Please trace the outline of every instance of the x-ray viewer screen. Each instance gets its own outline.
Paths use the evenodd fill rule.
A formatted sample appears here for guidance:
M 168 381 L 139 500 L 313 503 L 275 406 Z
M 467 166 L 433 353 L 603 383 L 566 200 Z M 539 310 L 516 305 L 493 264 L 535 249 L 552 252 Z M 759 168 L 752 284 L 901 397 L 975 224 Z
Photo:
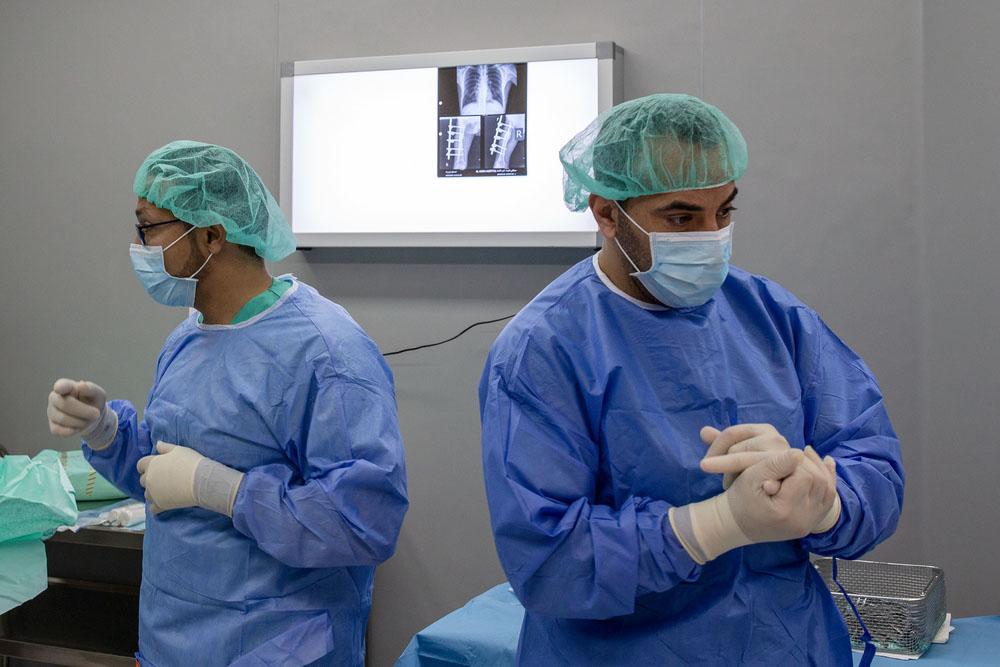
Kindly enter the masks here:
M 590 213 L 570 213 L 562 202 L 562 171 L 557 150 L 598 115 L 598 62 L 595 58 L 517 63 L 491 63 L 454 67 L 315 74 L 295 77 L 293 99 L 292 216 L 295 233 L 420 233 L 589 232 L 597 229 Z

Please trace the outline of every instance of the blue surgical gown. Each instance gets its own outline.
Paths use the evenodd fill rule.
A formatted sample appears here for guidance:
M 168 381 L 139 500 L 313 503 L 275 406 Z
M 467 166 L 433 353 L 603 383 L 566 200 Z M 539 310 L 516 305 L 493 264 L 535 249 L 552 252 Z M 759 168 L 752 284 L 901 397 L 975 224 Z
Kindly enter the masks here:
M 192 447 L 204 455 L 245 473 L 231 518 L 198 507 L 147 514 L 140 602 L 139 660 L 145 666 L 256 664 L 362 665 L 375 565 L 392 555 L 407 506 L 404 460 L 391 373 L 373 342 L 342 308 L 319 295 L 313 288 L 296 281 L 274 306 L 240 325 L 199 325 L 195 313 L 170 334 L 159 356 L 143 420 L 128 401 L 111 401 L 120 421 L 115 443 L 103 451 L 84 450 L 94 468 L 136 499 L 144 499 L 135 465 L 160 440 Z
M 526 611 L 519 642 L 520 665 L 851 665 L 850 645 L 846 627 L 822 581 L 809 562 L 809 552 L 854 559 L 893 533 L 902 506 L 903 482 L 899 444 L 884 407 L 880 389 L 866 364 L 827 328 L 817 314 L 776 283 L 733 267 L 721 290 L 705 306 L 687 309 L 645 308 L 611 288 L 588 258 L 551 283 L 503 330 L 489 354 L 479 389 L 486 489 L 499 559 Z M 836 457 L 843 512 L 831 531 L 794 541 L 753 545 L 733 550 L 700 567 L 688 556 L 669 525 L 668 509 L 722 493 L 722 476 L 702 473 L 698 466 L 706 451 L 698 432 L 706 424 L 721 429 L 739 423 L 771 423 L 798 449 L 811 443 L 820 454 Z

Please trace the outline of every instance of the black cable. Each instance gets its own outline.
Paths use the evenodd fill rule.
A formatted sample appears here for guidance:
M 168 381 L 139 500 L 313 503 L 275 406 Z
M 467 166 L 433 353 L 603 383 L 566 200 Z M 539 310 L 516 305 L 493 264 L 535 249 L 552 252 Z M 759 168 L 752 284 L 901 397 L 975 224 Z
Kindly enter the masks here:
M 473 328 L 478 326 L 500 322 L 513 318 L 516 314 L 506 316 L 491 320 L 473 323 L 451 338 L 439 342 L 421 345 L 389 352 L 383 353 L 383 357 L 387 357 L 404 353 L 441 345 L 455 340 Z

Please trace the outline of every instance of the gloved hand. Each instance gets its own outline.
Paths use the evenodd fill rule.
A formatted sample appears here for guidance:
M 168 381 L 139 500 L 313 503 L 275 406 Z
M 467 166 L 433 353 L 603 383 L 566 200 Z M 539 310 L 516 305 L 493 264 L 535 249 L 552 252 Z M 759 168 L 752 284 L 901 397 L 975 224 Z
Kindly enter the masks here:
M 671 509 L 669 515 L 671 525 L 682 544 L 696 562 L 703 564 L 732 549 L 754 543 L 783 541 L 801 538 L 815 531 L 827 522 L 838 498 L 835 473 L 810 447 L 805 451 L 790 449 L 767 457 L 745 469 L 728 490 L 710 499 Z M 777 493 L 772 494 L 764 489 L 767 482 L 778 483 Z
M 727 444 L 735 437 L 739 437 L 742 426 L 735 426 L 720 432 L 710 427 L 703 428 L 701 434 L 704 442 L 714 435 L 709 451 L 701 463 L 701 468 L 706 472 L 724 475 L 723 488 L 727 488 L 726 479 L 733 480 L 749 467 L 768 458 L 775 452 L 780 452 L 788 449 L 788 442 L 769 424 L 748 424 L 745 433 L 757 433 L 758 435 L 731 445 Z M 825 466 L 833 480 L 834 487 L 836 487 L 836 460 L 829 455 L 822 460 L 810 445 L 803 450 L 808 460 L 818 468 Z M 838 493 L 834 499 L 834 503 L 829 512 L 814 529 L 813 533 L 824 533 L 835 525 L 841 513 L 841 501 Z M 776 494 L 780 488 L 781 482 L 766 479 L 762 488 L 770 495 Z M 728 453 L 713 456 L 713 447 L 717 451 L 724 451 L 728 446 Z M 727 438 L 728 433 L 733 433 L 734 437 Z
M 53 435 L 65 437 L 79 435 L 94 450 L 106 449 L 114 440 L 118 426 L 117 412 L 108 409 L 105 390 L 99 386 L 89 381 L 78 381 L 62 378 L 55 382 L 49 395 L 47 412 L 50 431 Z
M 710 426 L 701 429 L 700 436 L 703 442 L 709 446 L 701 465 L 702 470 L 709 473 L 724 473 L 723 488 L 728 489 L 743 470 L 755 463 L 768 457 L 754 454 L 775 453 L 790 449 L 787 441 L 772 424 L 740 424 L 729 427 L 722 431 Z M 723 469 L 716 458 L 729 455 L 733 458 L 726 460 L 727 467 Z M 737 470 L 733 471 L 729 461 L 740 461 L 743 465 Z M 772 482 L 766 490 L 773 495 L 778 490 Z M 751 454 L 748 456 L 737 456 L 741 454 Z
M 815 465 L 824 465 L 833 481 L 834 495 L 834 502 L 827 513 L 818 524 L 814 526 L 811 532 L 814 534 L 823 533 L 833 528 L 840 518 L 842 507 L 841 499 L 837 490 L 837 482 L 836 461 L 831 455 L 821 459 L 812 447 L 808 446 L 806 449 L 806 455 L 810 457 Z
M 146 491 L 145 496 L 154 515 L 165 510 L 197 506 L 232 517 L 233 505 L 244 474 L 206 457 L 190 448 L 160 441 L 156 445 L 157 454 L 146 456 L 137 461 L 137 469 L 140 474 L 140 483 Z

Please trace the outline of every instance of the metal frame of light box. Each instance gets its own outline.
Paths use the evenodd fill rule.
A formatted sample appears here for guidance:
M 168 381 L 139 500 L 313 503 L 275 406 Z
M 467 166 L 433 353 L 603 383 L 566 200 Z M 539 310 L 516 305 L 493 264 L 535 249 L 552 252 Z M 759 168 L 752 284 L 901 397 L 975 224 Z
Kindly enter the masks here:
M 280 112 L 280 169 L 279 202 L 288 220 L 292 220 L 292 130 L 294 80 L 295 76 L 341 72 L 450 67 L 478 63 L 531 62 L 596 58 L 598 62 L 598 111 L 602 112 L 623 99 L 623 49 L 610 41 L 588 43 L 384 56 L 288 62 L 281 65 Z M 297 244 L 300 249 L 319 247 L 598 247 L 599 233 L 592 232 L 428 233 L 296 233 Z

